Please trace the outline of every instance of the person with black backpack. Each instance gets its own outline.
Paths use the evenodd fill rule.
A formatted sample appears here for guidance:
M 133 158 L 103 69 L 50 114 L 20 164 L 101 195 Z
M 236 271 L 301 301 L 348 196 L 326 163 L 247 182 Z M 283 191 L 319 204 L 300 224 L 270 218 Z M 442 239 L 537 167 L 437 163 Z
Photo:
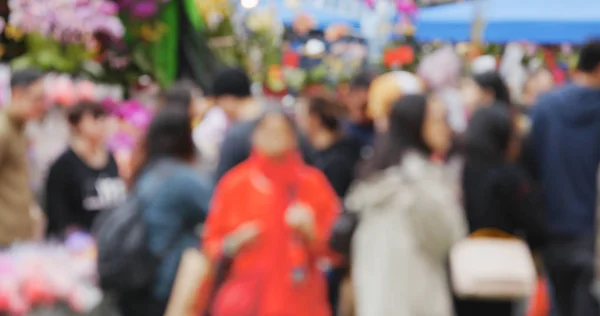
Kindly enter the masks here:
M 130 196 L 126 203 L 99 219 L 95 229 L 98 246 L 98 271 L 102 288 L 115 296 L 122 314 L 128 316 L 163 316 L 183 251 L 187 248 L 199 246 L 198 229 L 205 219 L 212 192 L 209 182 L 196 173 L 193 165 L 196 151 L 192 139 L 190 119 L 189 113 L 179 108 L 164 108 L 159 111 L 150 126 L 142 147 L 141 162 L 136 168 L 130 190 Z

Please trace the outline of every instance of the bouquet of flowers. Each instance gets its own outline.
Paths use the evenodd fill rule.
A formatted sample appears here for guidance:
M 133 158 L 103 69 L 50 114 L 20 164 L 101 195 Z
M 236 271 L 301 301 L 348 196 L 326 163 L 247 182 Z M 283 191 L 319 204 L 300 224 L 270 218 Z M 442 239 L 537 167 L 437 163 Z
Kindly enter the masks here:
M 0 252 L 0 313 L 7 313 L 11 315 L 31 315 L 33 311 L 46 307 L 61 304 L 66 304 L 71 312 L 83 314 L 89 313 L 101 303 L 103 299 L 102 293 L 96 285 L 95 246 L 92 239 L 88 235 L 76 233 L 69 237 L 65 244 L 25 244 L 16 246 L 6 251 Z
M 196 0 L 196 6 L 200 13 L 206 26 L 203 31 L 208 39 L 208 45 L 214 53 L 214 54 L 223 64 L 231 66 L 238 66 L 245 63 L 244 53 L 238 42 L 236 31 L 236 26 L 234 22 L 239 20 L 238 16 L 234 16 L 234 11 L 231 3 L 227 0 Z
M 117 40 L 123 37 L 125 30 L 118 16 L 118 7 L 114 2 L 107 0 L 51 0 L 47 1 L 25 0 L 9 0 L 8 4 L 11 11 L 5 33 L 9 37 L 18 40 L 24 39 L 28 48 L 26 53 L 13 61 L 13 67 L 18 68 L 35 66 L 47 70 L 56 70 L 62 72 L 77 72 L 82 70 L 83 64 L 95 57 L 96 53 L 100 48 L 98 36 L 103 36 L 112 40 Z
M 266 84 L 271 91 L 276 92 L 284 91 L 285 87 L 279 79 L 275 76 L 270 76 L 277 68 L 276 66 L 280 65 L 282 57 L 282 42 L 283 26 L 276 17 L 274 12 L 270 9 L 256 9 L 251 11 L 241 18 L 242 23 L 239 28 L 239 33 L 243 48 L 250 53 L 246 62 L 249 67 L 249 72 L 255 82 L 262 82 Z

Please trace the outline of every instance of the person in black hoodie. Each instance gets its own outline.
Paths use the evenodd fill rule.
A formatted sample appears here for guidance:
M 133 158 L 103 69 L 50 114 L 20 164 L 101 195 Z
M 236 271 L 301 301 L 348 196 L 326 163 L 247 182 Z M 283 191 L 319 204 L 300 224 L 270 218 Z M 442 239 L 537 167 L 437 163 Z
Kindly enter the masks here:
M 344 197 L 354 179 L 355 167 L 361 156 L 362 145 L 360 141 L 344 135 L 340 118 L 344 115 L 342 109 L 334 100 L 320 96 L 302 97 L 296 106 L 296 118 L 298 126 L 314 149 L 313 158 L 314 165 L 323 172 L 340 198 Z M 328 280 L 329 299 L 333 309 L 331 314 L 336 315 L 340 285 L 343 279 L 348 273 L 348 267 L 342 266 L 331 271 Z
M 597 174 L 600 158 L 600 40 L 596 39 L 585 44 L 581 49 L 576 73 L 572 83 L 560 87 L 540 97 L 531 112 L 532 125 L 525 151 L 525 162 L 534 179 L 542 185 L 550 240 L 544 250 L 544 261 L 553 289 L 557 310 L 561 316 L 583 316 L 600 314 L 600 305 L 593 296 L 590 290 L 593 279 L 595 244 L 597 228 L 595 224 L 598 193 Z
M 296 119 L 299 127 L 315 150 L 314 155 L 314 165 L 324 173 L 340 198 L 344 196 L 354 178 L 354 169 L 361 155 L 361 143 L 356 139 L 345 136 L 342 130 L 340 119 L 342 116 L 342 108 L 333 100 L 319 96 L 311 97 L 302 98 L 296 107 Z
M 463 185 L 465 209 L 470 233 L 486 228 L 494 228 L 516 236 L 523 232 L 528 243 L 532 249 L 539 249 L 545 242 L 546 232 L 539 194 L 534 189 L 533 183 L 524 170 L 514 163 L 518 155 L 519 141 L 518 133 L 509 109 L 504 106 L 492 106 L 475 111 L 465 136 L 466 158 L 463 174 Z M 458 316 L 512 316 L 513 301 L 490 301 L 456 300 L 456 311 Z

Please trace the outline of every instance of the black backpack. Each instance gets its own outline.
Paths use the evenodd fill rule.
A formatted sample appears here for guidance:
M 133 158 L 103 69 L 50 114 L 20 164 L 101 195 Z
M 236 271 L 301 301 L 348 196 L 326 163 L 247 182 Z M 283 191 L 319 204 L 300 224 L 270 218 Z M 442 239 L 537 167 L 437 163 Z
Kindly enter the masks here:
M 97 265 L 100 287 L 105 290 L 118 294 L 136 292 L 146 290 L 153 285 L 157 270 L 162 259 L 177 241 L 179 236 L 174 237 L 162 253 L 156 254 L 152 253 L 148 246 L 148 235 L 147 226 L 143 214 L 145 202 L 158 191 L 161 182 L 160 179 L 153 179 L 152 187 L 147 194 L 141 194 L 140 190 L 134 190 L 123 204 L 113 210 L 101 213 L 95 224 L 93 229 L 96 240 L 98 256 Z

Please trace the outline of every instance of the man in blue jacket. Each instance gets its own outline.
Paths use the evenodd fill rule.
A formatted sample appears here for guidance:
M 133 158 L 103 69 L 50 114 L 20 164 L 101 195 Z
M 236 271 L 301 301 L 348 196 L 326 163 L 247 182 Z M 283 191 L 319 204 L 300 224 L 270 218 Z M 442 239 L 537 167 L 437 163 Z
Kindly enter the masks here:
M 591 293 L 593 275 L 597 180 L 597 173 L 600 160 L 600 40 L 594 40 L 587 43 L 582 49 L 574 82 L 551 92 L 541 98 L 532 113 L 532 128 L 526 152 L 528 166 L 533 176 L 541 183 L 546 205 L 549 240 L 543 254 L 546 268 L 554 289 L 557 310 L 560 316 L 577 316 L 600 315 L 598 305 Z

